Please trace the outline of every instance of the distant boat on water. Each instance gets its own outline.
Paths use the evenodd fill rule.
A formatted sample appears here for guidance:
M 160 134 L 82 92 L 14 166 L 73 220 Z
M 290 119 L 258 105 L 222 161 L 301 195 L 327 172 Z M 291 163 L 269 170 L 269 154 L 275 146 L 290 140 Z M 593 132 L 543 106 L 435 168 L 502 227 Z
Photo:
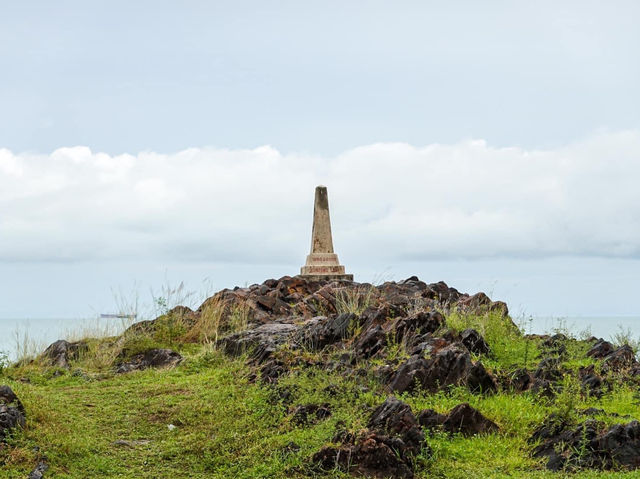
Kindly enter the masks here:
M 100 314 L 100 318 L 103 319 L 136 319 L 137 315 L 138 314 Z

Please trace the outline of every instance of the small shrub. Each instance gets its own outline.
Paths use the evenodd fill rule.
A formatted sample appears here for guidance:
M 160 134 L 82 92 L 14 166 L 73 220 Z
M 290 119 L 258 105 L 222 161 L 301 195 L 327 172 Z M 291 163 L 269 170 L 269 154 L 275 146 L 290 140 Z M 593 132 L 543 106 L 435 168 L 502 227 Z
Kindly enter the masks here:
M 195 323 L 184 335 L 184 340 L 192 342 L 216 343 L 221 332 L 221 325 L 225 310 L 224 306 L 220 300 L 215 299 L 207 303 Z
M 346 288 L 338 290 L 336 294 L 336 309 L 338 314 L 351 313 L 359 315 L 372 304 L 376 290 L 374 286 L 370 285 L 361 285 L 354 288 Z
M 618 331 L 611 336 L 611 341 L 616 347 L 620 347 L 626 345 L 630 346 L 635 354 L 638 354 L 640 347 L 640 337 L 634 337 L 633 333 L 630 328 L 625 328 L 621 325 L 618 325 Z
M 4 370 L 9 366 L 9 358 L 7 353 L 3 351 L 0 351 L 0 375 L 3 374 Z

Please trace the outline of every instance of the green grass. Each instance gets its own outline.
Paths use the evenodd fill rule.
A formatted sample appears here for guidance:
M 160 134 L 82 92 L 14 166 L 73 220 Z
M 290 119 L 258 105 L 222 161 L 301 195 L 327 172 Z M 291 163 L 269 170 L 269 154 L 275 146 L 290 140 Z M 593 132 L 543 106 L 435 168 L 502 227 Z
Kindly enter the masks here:
M 153 344 L 173 344 L 187 359 L 173 370 L 151 370 L 121 375 L 113 375 L 108 365 L 114 349 L 113 338 L 91 342 L 88 354 L 73 364 L 70 372 L 36 365 L 0 369 L 0 384 L 8 384 L 23 402 L 27 412 L 27 427 L 15 433 L 6 448 L 0 449 L 0 478 L 25 478 L 43 453 L 51 468 L 45 477 L 64 478 L 292 478 L 315 477 L 308 459 L 323 446 L 330 444 L 337 430 L 344 428 L 355 433 L 363 431 L 372 410 L 389 395 L 371 369 L 381 361 L 361 362 L 357 367 L 367 369 L 369 374 L 347 376 L 299 363 L 274 387 L 250 382 L 252 371 L 245 363 L 246 357 L 230 358 L 206 345 L 178 342 L 178 334 L 162 330 L 162 337 L 152 336 Z M 541 461 L 531 458 L 532 445 L 527 441 L 534 429 L 553 411 L 579 422 L 580 410 L 591 406 L 608 412 L 638 417 L 640 409 L 638 388 L 614 379 L 612 389 L 598 399 L 582 393 L 571 375 L 563 379 L 563 391 L 552 400 L 529 393 L 516 394 L 504 392 L 486 396 L 472 394 L 462 386 L 433 394 L 422 391 L 399 396 L 417 412 L 428 407 L 444 413 L 462 402 L 468 402 L 501 427 L 499 433 L 470 437 L 427 432 L 427 441 L 433 453 L 418 457 L 416 478 L 532 477 L 553 478 L 640 477 L 640 471 L 553 473 L 545 470 Z M 481 360 L 493 372 L 525 366 L 533 369 L 539 360 L 540 341 L 524 338 L 509 320 L 492 315 L 472 316 L 453 313 L 447 318 L 448 326 L 459 331 L 469 326 L 480 330 L 492 348 L 492 356 Z M 294 405 L 328 403 L 333 414 L 328 419 L 302 427 L 292 421 L 290 410 Z M 594 361 L 584 357 L 587 343 L 568 340 L 563 367 L 570 371 Z M 286 350 L 286 360 L 326 358 L 329 353 Z M 127 338 L 133 351 L 145 347 L 149 337 Z M 629 418 L 606 416 L 597 417 L 607 423 L 628 422 Z M 113 444 L 118 440 L 150 442 L 132 447 Z M 278 398 L 283 389 L 291 391 L 291 401 L 284 404 Z M 351 477 L 336 470 L 322 477 Z M 87 374 L 83 377 L 72 374 L 79 367 Z M 286 447 L 291 443 L 299 445 L 299 449 Z

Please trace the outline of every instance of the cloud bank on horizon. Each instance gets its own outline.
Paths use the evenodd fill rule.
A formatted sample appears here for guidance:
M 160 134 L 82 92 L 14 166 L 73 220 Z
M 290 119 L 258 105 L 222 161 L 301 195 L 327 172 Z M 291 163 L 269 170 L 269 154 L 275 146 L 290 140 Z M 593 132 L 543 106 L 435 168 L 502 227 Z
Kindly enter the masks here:
M 359 261 L 409 261 L 457 258 L 583 256 L 639 258 L 640 252 L 640 130 L 597 133 L 588 138 L 554 149 L 495 148 L 481 140 L 418 147 L 402 143 L 379 143 L 351 149 L 331 157 L 282 153 L 269 146 L 247 149 L 192 148 L 172 154 L 149 152 L 111 156 L 79 146 L 58 149 L 47 155 L 11 152 L 0 148 L 0 261 L 55 262 L 133 259 L 243 263 L 297 263 L 305 256 L 309 242 L 314 188 L 318 183 L 328 185 L 337 253 Z

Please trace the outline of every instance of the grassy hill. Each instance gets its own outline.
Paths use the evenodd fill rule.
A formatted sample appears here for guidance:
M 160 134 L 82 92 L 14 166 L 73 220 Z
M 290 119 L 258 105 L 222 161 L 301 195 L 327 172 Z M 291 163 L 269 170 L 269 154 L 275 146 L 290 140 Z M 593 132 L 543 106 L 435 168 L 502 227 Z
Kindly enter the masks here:
M 426 408 L 444 414 L 465 402 L 497 425 L 499 431 L 472 435 L 424 428 L 424 446 L 408 460 L 415 477 L 467 478 L 472 477 L 640 477 L 640 471 L 617 464 L 593 468 L 580 459 L 591 451 L 559 451 L 570 458 L 558 472 L 546 469 L 547 457 L 534 457 L 534 449 L 541 441 L 530 438 L 551 415 L 573 428 L 587 420 L 596 420 L 602 429 L 640 417 L 640 394 L 637 380 L 631 377 L 634 366 L 612 369 L 604 361 L 586 355 L 596 341 L 592 338 L 576 339 L 565 333 L 554 338 L 523 335 L 503 310 L 490 307 L 492 302 L 463 309 L 469 295 L 447 302 L 421 293 L 419 305 L 397 299 L 398 287 L 335 288 L 324 300 L 317 292 L 327 285 L 312 285 L 297 297 L 290 286 L 278 300 L 289 306 L 261 307 L 259 299 L 278 287 L 224 290 L 194 312 L 180 307 L 151 322 L 134 327 L 120 337 L 87 339 L 81 348 L 67 354 L 68 364 L 53 366 L 49 356 L 2 369 L 0 380 L 14 391 L 26 410 L 26 427 L 14 429 L 0 448 L 0 478 L 25 478 L 41 460 L 49 466 L 43 477 L 68 478 L 116 477 L 175 478 L 351 477 L 357 470 L 337 466 L 327 471 L 312 460 L 323 447 L 341 447 L 346 433 L 358 438 L 368 429 L 372 411 L 392 395 L 408 405 L 416 416 Z M 398 334 L 403 321 L 423 311 L 441 311 L 445 322 L 428 338 L 446 337 L 454 344 L 462 331 L 472 328 L 480 333 L 490 348 L 490 353 L 469 353 L 473 365 L 480 360 L 497 386 L 495 391 L 474 391 L 463 381 L 431 388 L 419 383 L 405 391 L 392 390 L 388 379 L 411 359 L 413 333 Z M 262 324 L 291 324 L 296 333 L 314 331 L 310 319 L 324 308 L 324 318 L 353 314 L 340 340 L 321 346 L 290 339 L 275 344 L 266 361 L 255 356 L 260 344 L 231 352 L 223 337 L 244 338 Z M 153 348 L 169 348 L 183 356 L 180 364 L 167 368 L 150 368 L 118 375 L 114 368 Z M 518 392 L 514 385 L 514 373 L 525 369 L 533 382 L 541 361 L 551 358 L 556 375 L 541 388 L 527 387 Z M 376 354 L 358 356 L 358 345 L 377 320 L 385 344 Z M 580 376 L 587 367 L 602 381 L 597 390 L 586 387 Z M 369 323 L 360 319 L 385 306 L 386 316 Z M 304 406 L 322 406 L 324 415 L 305 414 Z M 278 375 L 270 377 L 264 364 L 278 365 Z M 427 360 L 436 356 L 433 351 L 421 353 Z M 300 304 L 313 305 L 314 311 L 304 311 Z M 275 307 L 290 308 L 284 315 Z

